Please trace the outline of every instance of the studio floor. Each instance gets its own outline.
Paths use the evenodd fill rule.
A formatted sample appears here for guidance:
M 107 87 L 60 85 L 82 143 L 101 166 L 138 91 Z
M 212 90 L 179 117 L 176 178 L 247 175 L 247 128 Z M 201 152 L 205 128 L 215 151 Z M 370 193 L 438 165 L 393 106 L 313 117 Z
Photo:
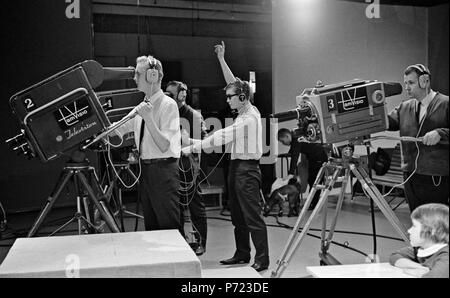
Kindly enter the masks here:
M 369 200 L 362 196 L 356 196 L 352 199 L 345 199 L 336 227 L 337 232 L 332 240 L 349 247 L 347 248 L 331 244 L 330 252 L 341 264 L 353 264 L 369 262 L 364 254 L 373 255 L 373 243 L 371 217 Z M 235 249 L 233 232 L 233 228 L 228 211 L 219 209 L 207 210 L 208 222 L 208 237 L 206 253 L 199 257 L 203 270 L 232 268 L 251 265 L 252 264 L 227 266 L 220 265 L 219 261 L 232 256 Z M 307 236 L 297 248 L 281 277 L 290 278 L 310 277 L 306 269 L 307 266 L 319 266 L 320 239 L 313 236 Z M 272 271 L 275 267 L 280 255 L 288 240 L 291 230 L 284 226 L 294 226 L 298 218 L 285 216 L 277 218 L 273 216 L 265 217 L 268 228 L 270 262 L 269 270 L 260 272 L 262 277 L 270 277 Z M 382 262 L 387 262 L 391 252 L 405 245 L 388 221 L 380 211 L 376 209 L 375 214 L 377 241 L 376 259 Z M 0 241 L 0 264 L 4 259 L 13 243 L 15 237 L 24 237 L 38 213 L 11 214 L 8 218 L 8 230 Z M 48 217 L 45 225 L 40 231 L 40 236 L 48 235 L 60 225 L 70 218 L 74 211 L 72 208 L 62 208 L 53 210 Z M 394 211 L 406 228 L 410 226 L 409 211 L 407 204 L 403 203 Z M 322 223 L 321 217 L 319 216 L 314 220 L 310 234 L 319 236 Z M 135 218 L 128 217 L 124 220 L 126 232 L 134 231 L 135 225 Z M 336 197 L 330 197 L 328 207 L 330 217 L 336 205 Z M 76 224 L 67 227 L 68 232 L 61 232 L 56 235 L 75 235 Z M 134 210 L 136 204 L 130 203 L 125 207 L 130 211 Z M 391 206 L 396 206 L 403 198 L 396 198 Z M 185 228 L 187 232 L 192 231 L 191 224 L 187 222 Z M 139 219 L 138 230 L 143 230 L 143 222 Z M 356 252 L 350 248 L 360 251 Z

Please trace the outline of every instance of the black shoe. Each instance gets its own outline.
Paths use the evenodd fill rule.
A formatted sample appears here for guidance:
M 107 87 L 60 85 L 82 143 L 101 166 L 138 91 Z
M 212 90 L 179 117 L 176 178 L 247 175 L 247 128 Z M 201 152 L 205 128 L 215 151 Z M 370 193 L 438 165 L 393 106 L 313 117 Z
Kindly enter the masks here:
M 268 269 L 268 264 L 266 265 L 264 265 L 260 263 L 255 262 L 251 267 L 257 271 L 258 272 Z
M 244 264 L 249 263 L 250 259 L 241 259 L 233 257 L 232 258 L 220 261 L 220 264 L 227 265 L 240 264 Z
M 194 251 L 197 256 L 199 256 L 205 253 L 206 251 L 206 249 L 201 245 L 199 245 Z

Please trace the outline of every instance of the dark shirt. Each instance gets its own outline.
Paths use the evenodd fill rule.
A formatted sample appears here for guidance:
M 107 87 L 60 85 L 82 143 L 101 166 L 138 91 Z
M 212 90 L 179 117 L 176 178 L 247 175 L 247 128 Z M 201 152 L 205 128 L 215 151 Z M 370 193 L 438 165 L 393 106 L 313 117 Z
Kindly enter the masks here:
M 415 99 L 410 99 L 401 103 L 399 106 L 389 113 L 389 130 L 396 131 L 400 131 L 400 136 L 421 137 L 431 131 L 436 130 L 441 137 L 440 143 L 432 146 L 427 146 L 420 142 L 416 143 L 403 141 L 401 142 L 403 158 L 402 167 L 403 171 L 409 173 L 414 171 L 418 174 L 426 175 L 445 176 L 449 176 L 449 97 L 438 92 L 428 106 L 426 114 L 420 125 L 416 116 L 417 107 L 417 103 Z M 420 149 L 418 154 L 417 147 Z
M 205 123 L 201 114 L 185 103 L 184 105 L 179 108 L 180 122 L 181 128 L 186 130 L 189 134 L 190 138 L 195 139 L 204 139 L 207 133 Z
M 431 270 L 421 277 L 426 278 L 449 278 L 449 251 L 448 244 L 435 253 L 427 257 L 417 257 L 418 248 L 409 247 L 405 247 L 398 250 L 392 253 L 389 260 L 390 264 L 394 266 L 397 261 L 402 258 L 405 258 L 420 264 L 423 266 L 427 267 Z
M 328 159 L 327 155 L 322 145 L 317 143 L 298 142 L 298 138 L 292 138 L 291 144 L 289 152 L 291 156 L 290 167 L 288 173 L 289 174 L 295 175 L 297 168 L 297 164 L 300 153 L 305 154 L 307 159 L 308 159 L 308 163 L 309 169 L 316 169 L 321 167 L 323 163 L 327 161 Z

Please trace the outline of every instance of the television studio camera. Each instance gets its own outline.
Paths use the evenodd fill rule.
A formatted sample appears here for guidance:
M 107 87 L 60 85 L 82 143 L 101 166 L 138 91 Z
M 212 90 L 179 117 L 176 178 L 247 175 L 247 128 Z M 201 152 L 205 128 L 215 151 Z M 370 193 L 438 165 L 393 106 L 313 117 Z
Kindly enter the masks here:
M 115 110 L 115 106 L 123 97 L 128 100 L 139 97 L 143 99 L 143 94 L 135 89 L 116 90 L 96 93 L 94 89 L 106 81 L 133 79 L 135 70 L 133 67 L 104 67 L 94 60 L 87 60 L 62 71 L 10 97 L 10 107 L 19 120 L 21 128 L 21 133 L 5 142 L 15 151 L 30 158 L 39 157 L 43 163 L 63 157 L 69 157 L 53 191 L 46 201 L 44 206 L 28 233 L 28 237 L 35 235 L 47 215 L 65 187 L 69 182 L 73 182 L 77 203 L 77 211 L 72 219 L 52 233 L 52 235 L 61 230 L 74 221 L 78 221 L 78 233 L 81 234 L 82 222 L 88 231 L 97 232 L 101 231 L 94 224 L 89 211 L 89 202 L 93 205 L 111 232 L 120 232 L 115 218 L 111 212 L 108 204 L 111 193 L 110 188 L 102 187 L 94 168 L 89 163 L 86 157 L 85 145 L 104 131 L 110 131 L 119 125 L 111 125 L 108 112 L 121 111 L 128 114 L 134 106 Z M 135 115 L 127 115 L 121 125 Z
M 314 219 L 323 208 L 323 222 L 321 238 L 321 251 L 319 255 L 322 265 L 341 264 L 328 253 L 339 213 L 342 206 L 345 190 L 351 174 L 355 176 L 367 194 L 376 204 L 403 239 L 408 242 L 407 231 L 387 203 L 380 192 L 371 180 L 370 169 L 366 172 L 368 161 L 363 157 L 354 156 L 354 145 L 366 145 L 367 151 L 370 140 L 370 134 L 386 131 L 388 127 L 388 116 L 385 98 L 403 93 L 400 83 L 385 83 L 377 81 L 355 79 L 350 81 L 329 85 L 325 85 L 319 81 L 314 88 L 306 88 L 296 99 L 297 107 L 293 110 L 271 115 L 280 122 L 291 120 L 297 120 L 299 124 L 293 135 L 301 141 L 320 143 L 327 147 L 334 146 L 340 148 L 339 157 L 329 157 L 328 163 L 324 163 L 317 176 L 285 247 L 282 252 L 271 275 L 273 277 L 279 277 L 287 266 L 294 253 L 307 234 Z M 336 182 L 342 182 L 334 216 L 331 221 L 328 236 L 326 234 L 326 203 L 329 194 Z M 306 217 L 306 213 L 317 190 L 322 192 L 319 200 L 299 234 L 300 224 Z M 420 141 L 420 139 L 403 137 L 398 139 L 404 141 Z

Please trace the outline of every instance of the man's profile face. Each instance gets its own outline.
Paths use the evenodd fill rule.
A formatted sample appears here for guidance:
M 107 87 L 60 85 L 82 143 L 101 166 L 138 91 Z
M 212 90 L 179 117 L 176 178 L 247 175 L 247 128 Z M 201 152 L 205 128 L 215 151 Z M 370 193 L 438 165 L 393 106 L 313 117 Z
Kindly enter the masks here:
M 135 70 L 134 80 L 137 86 L 137 89 L 140 91 L 145 92 L 146 80 L 145 76 L 146 74 L 146 67 L 145 65 L 141 63 L 142 64 L 137 64 Z
M 424 97 L 425 93 L 425 89 L 420 88 L 419 85 L 419 80 L 418 75 L 414 72 L 412 72 L 407 75 L 404 75 L 404 79 L 405 89 L 409 98 L 415 98 L 420 100 Z
M 183 85 L 181 85 L 178 91 L 178 95 L 177 100 L 183 102 L 186 100 L 187 94 L 187 87 Z
M 226 94 L 227 102 L 232 110 L 237 109 L 239 109 L 243 104 L 243 103 L 239 98 L 240 93 L 237 93 L 235 88 L 233 86 L 232 88 L 228 88 L 226 91 Z
M 178 102 L 183 102 L 186 100 L 187 94 L 187 88 L 184 86 L 182 84 L 178 90 L 178 86 L 174 85 L 170 85 L 166 87 L 166 92 L 168 92 L 170 93 L 172 98 L 174 99 Z

